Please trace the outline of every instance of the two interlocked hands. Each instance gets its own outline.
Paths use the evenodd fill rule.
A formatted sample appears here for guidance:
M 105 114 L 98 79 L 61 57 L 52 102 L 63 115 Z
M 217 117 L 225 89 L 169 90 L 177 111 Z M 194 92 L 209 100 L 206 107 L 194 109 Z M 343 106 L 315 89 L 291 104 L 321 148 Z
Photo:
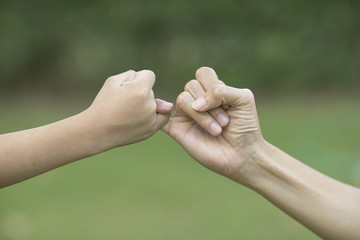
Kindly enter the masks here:
M 0 135 L 0 187 L 5 187 L 74 161 L 117 147 L 137 142 L 148 138 L 161 129 L 176 140 L 193 158 L 206 167 L 254 190 L 324 239 L 360 239 L 360 189 L 340 182 L 316 171 L 288 155 L 264 140 L 261 133 L 253 93 L 249 90 L 229 87 L 219 80 L 214 69 L 203 67 L 196 72 L 196 79 L 187 83 L 184 90 L 177 99 L 175 115 L 170 118 L 174 105 L 154 98 L 153 87 L 155 80 L 154 72 L 146 70 L 137 72 L 129 71 L 109 78 L 90 107 L 81 113 L 58 122 L 28 130 Z
M 227 177 L 243 183 L 246 163 L 254 156 L 264 143 L 261 133 L 255 105 L 254 97 L 251 91 L 247 89 L 238 89 L 227 86 L 220 80 L 213 69 L 206 67 L 202 67 L 196 71 L 196 79 L 190 81 L 186 84 L 185 89 L 177 98 L 175 115 L 170 118 L 173 105 L 162 100 L 154 98 L 154 94 L 152 90 L 156 77 L 152 71 L 144 70 L 139 72 L 129 71 L 109 78 L 89 109 L 85 111 L 96 127 L 92 130 L 99 133 L 101 150 L 108 149 L 136 142 L 149 137 L 161 129 L 176 140 L 194 158 L 204 166 Z

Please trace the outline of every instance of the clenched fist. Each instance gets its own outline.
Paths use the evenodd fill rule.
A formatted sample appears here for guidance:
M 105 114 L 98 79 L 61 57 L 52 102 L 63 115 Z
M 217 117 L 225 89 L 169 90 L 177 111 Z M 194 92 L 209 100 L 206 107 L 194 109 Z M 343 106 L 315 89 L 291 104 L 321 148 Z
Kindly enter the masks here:
M 264 143 L 261 133 L 255 105 L 254 97 L 251 91 L 247 89 L 238 89 L 227 86 L 219 80 L 214 70 L 210 68 L 202 67 L 196 73 L 196 79 L 189 82 L 185 87 L 185 91 L 179 95 L 176 106 L 176 112 L 174 117 L 164 126 L 163 130 L 180 143 L 189 154 L 204 166 L 227 177 L 239 182 L 244 182 L 244 176 L 241 172 L 247 161 L 249 161 L 256 152 L 257 148 Z
M 152 71 L 146 70 L 137 72 L 130 71 L 108 78 L 103 87 L 98 94 L 93 103 L 85 112 L 85 114 L 92 125 L 91 131 L 95 131 L 101 141 L 98 142 L 106 149 L 125 145 L 137 142 L 147 138 L 153 135 L 157 131 L 168 121 L 173 105 L 162 100 L 154 98 L 154 94 L 152 88 L 155 82 L 155 75 Z

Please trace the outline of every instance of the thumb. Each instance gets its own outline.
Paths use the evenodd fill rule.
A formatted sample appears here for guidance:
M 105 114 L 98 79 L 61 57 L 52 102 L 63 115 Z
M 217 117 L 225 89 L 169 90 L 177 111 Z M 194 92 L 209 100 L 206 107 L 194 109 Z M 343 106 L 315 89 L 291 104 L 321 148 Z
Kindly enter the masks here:
M 161 99 L 155 99 L 156 105 L 156 112 L 162 114 L 166 114 L 171 113 L 172 109 L 173 111 L 174 105 L 172 103 L 165 101 Z
M 167 113 L 169 114 L 157 114 L 156 130 L 157 129 L 161 129 L 166 132 L 164 129 L 167 124 L 168 124 L 171 114 L 172 113 Z M 168 129 L 167 127 L 166 129 Z
M 208 90 L 205 94 L 197 99 L 192 105 L 193 109 L 200 112 L 205 112 L 223 105 L 227 105 L 231 107 L 240 107 L 254 102 L 254 97 L 252 92 L 248 89 L 240 89 L 222 85 L 217 85 Z
M 157 129 L 161 129 L 166 132 L 168 132 L 163 129 L 167 129 L 169 128 L 164 126 L 168 126 L 169 119 L 171 115 L 172 109 L 173 111 L 174 106 L 173 104 L 160 99 L 156 99 L 155 102 L 156 100 L 157 124 Z

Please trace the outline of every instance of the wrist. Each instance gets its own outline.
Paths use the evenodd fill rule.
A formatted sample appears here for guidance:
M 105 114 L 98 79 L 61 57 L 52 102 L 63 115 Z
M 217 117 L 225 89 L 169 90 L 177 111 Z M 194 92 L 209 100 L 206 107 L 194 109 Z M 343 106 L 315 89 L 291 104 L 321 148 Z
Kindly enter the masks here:
M 248 150 L 247 156 L 244 163 L 233 179 L 237 182 L 253 189 L 256 188 L 260 181 L 267 177 L 269 173 L 274 166 L 274 164 L 272 161 L 272 157 L 275 151 L 279 151 L 278 149 L 268 142 L 262 138 L 251 146 L 251 150 Z M 244 156 L 241 154 L 241 159 Z
M 261 143 L 256 145 L 253 156 L 249 158 L 246 164 L 241 170 L 240 174 L 241 178 L 238 182 L 254 190 L 263 195 L 272 191 L 276 192 L 279 187 L 284 187 L 285 185 L 289 187 L 300 189 L 302 184 L 302 177 L 298 175 L 294 169 L 300 169 L 304 167 L 304 165 L 276 147 L 264 140 Z
M 110 141 L 108 139 L 106 129 L 102 125 L 99 118 L 94 115 L 90 109 L 88 109 L 72 117 L 75 121 L 74 126 L 75 130 L 80 137 L 86 152 L 90 156 L 95 155 L 108 150 L 112 148 Z

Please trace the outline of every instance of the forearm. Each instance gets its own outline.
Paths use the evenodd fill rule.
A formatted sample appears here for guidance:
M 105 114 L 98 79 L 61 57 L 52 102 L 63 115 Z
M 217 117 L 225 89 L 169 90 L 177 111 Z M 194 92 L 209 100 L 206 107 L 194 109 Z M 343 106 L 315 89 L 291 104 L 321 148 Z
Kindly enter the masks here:
M 23 131 L 0 135 L 0 187 L 4 187 L 24 180 L 66 164 L 95 154 L 101 151 L 102 146 L 98 146 L 96 136 L 95 128 L 87 120 L 84 112 L 77 115 L 55 123 L 36 128 Z
M 233 88 L 219 84 L 217 74 L 211 68 L 200 68 L 196 74 L 196 79 L 202 86 L 187 83 L 186 94 L 179 95 L 178 102 L 180 109 L 165 130 L 179 142 L 196 159 L 203 165 L 210 169 L 251 188 L 258 192 L 288 214 L 322 237 L 328 239 L 360 239 L 360 190 L 332 179 L 310 168 L 263 140 L 261 134 L 254 97 L 250 90 Z M 213 136 L 198 128 L 207 125 L 204 117 L 197 117 L 190 111 L 190 107 L 198 112 L 203 114 L 225 106 L 226 112 L 230 120 L 219 136 Z M 183 96 L 192 96 L 186 100 Z M 191 123 L 196 121 L 197 125 Z M 203 121 L 205 124 L 197 123 Z
M 251 170 L 252 174 L 248 176 L 247 181 L 248 186 L 258 192 L 288 214 L 320 236 L 326 239 L 360 239 L 360 189 L 345 184 L 330 178 L 320 173 L 298 161 L 270 144 L 265 142 L 256 157 L 246 165 L 246 169 Z

